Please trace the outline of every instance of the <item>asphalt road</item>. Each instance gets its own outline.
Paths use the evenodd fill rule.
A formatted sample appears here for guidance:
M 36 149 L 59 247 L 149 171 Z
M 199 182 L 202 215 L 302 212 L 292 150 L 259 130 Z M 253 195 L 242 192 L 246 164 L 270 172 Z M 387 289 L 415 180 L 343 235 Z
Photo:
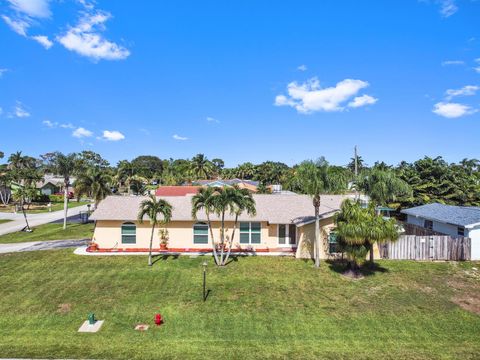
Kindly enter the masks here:
M 0 219 L 8 219 L 13 221 L 6 222 L 0 225 L 0 235 L 16 232 L 22 230 L 26 226 L 23 214 L 20 212 L 15 214 L 13 213 L 0 213 Z M 63 210 L 58 211 L 35 214 L 27 214 L 27 218 L 30 226 L 32 227 L 58 221 L 63 219 Z M 76 207 L 68 209 L 68 217 L 73 219 L 78 218 L 81 211 L 88 211 L 87 204 L 82 206 Z

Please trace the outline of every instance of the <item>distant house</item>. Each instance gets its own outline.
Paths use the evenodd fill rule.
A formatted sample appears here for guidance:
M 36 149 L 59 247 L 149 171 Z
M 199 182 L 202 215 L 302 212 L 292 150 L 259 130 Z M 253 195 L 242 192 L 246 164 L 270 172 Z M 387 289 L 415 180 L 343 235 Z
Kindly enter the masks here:
M 41 181 L 36 183 L 36 187 L 40 192 L 43 195 L 51 195 L 60 192 L 61 187 L 57 184 L 55 184 L 50 181 L 46 182 Z
M 407 215 L 407 223 L 413 224 L 443 234 L 453 236 L 462 236 L 471 238 L 471 260 L 480 260 L 480 207 L 476 207 L 456 206 L 434 203 L 403 210 L 400 212 Z
M 161 186 L 155 191 L 155 195 L 160 197 L 163 196 L 184 196 L 189 195 L 196 194 L 201 187 L 202 186 Z
M 235 179 L 220 179 L 216 180 L 198 180 L 193 182 L 193 185 L 216 187 L 231 186 L 235 185 L 241 188 L 245 188 L 253 193 L 257 192 L 257 189 L 259 185 L 258 181 L 249 180 Z
M 244 253 L 269 253 L 273 255 L 294 255 L 300 258 L 311 258 L 313 254 L 315 216 L 311 197 L 306 195 L 265 195 L 253 194 L 256 205 L 256 216 L 244 214 L 240 216 L 232 251 Z M 96 221 L 93 241 L 97 244 L 99 252 L 137 252 L 148 251 L 151 228 L 147 217 L 142 224 L 137 219 L 140 203 L 146 198 L 136 197 L 109 196 L 101 202 L 90 218 Z M 169 202 L 173 208 L 171 221 L 165 227 L 169 233 L 168 249 L 172 252 L 188 253 L 193 252 L 212 252 L 212 241 L 205 212 L 199 212 L 196 220 L 192 219 L 191 208 L 192 195 L 161 197 Z M 334 237 L 329 235 L 334 225 L 334 215 L 339 211 L 341 203 L 349 196 L 339 195 L 321 195 L 320 220 L 322 239 L 321 257 L 326 259 L 334 248 L 330 243 Z M 215 241 L 219 242 L 220 228 L 220 218 L 215 215 L 210 215 Z M 234 225 L 234 215 L 226 214 L 225 220 L 227 236 L 231 235 Z M 156 252 L 160 251 L 160 241 L 157 230 L 154 239 L 153 247 Z

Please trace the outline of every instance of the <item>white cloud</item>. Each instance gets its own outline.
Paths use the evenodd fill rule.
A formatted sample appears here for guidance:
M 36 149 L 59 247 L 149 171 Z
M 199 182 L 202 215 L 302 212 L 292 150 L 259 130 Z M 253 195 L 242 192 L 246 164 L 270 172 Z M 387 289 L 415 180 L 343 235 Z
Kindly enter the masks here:
M 101 32 L 105 30 L 105 22 L 111 17 L 110 13 L 102 11 L 96 11 L 96 12 L 84 14 L 75 27 L 72 27 L 63 35 L 56 38 L 64 47 L 81 55 L 97 60 L 119 60 L 127 58 L 131 53 L 128 49 L 106 39 L 102 36 Z
M 171 137 L 173 137 L 173 139 L 181 141 L 185 141 L 189 139 L 187 137 L 183 137 L 176 134 L 175 134 Z
M 48 49 L 52 47 L 53 46 L 53 42 L 49 40 L 47 36 L 42 35 L 38 35 L 36 36 L 32 36 L 32 40 L 33 39 L 39 43 L 46 49 Z
M 209 116 L 205 118 L 207 119 L 206 120 L 211 123 L 217 123 L 221 122 L 217 119 Z
M 115 130 L 111 131 L 106 130 L 104 131 L 103 132 L 103 139 L 109 141 L 117 141 L 125 139 L 125 136 L 120 132 Z
M 58 123 L 56 122 L 52 122 L 49 120 L 46 120 L 42 121 L 42 124 L 50 128 L 53 128 L 58 126 Z
M 303 64 L 299 66 L 298 65 L 297 70 L 302 71 L 306 71 L 308 69 L 306 65 Z
M 49 0 L 8 0 L 12 8 L 19 12 L 23 13 L 31 17 L 46 18 L 50 17 L 51 13 L 49 7 Z
M 1 15 L 6 24 L 14 31 L 18 34 L 22 36 L 27 36 L 26 32 L 30 25 L 27 21 L 20 19 L 13 19 L 5 15 Z
M 14 116 L 18 117 L 19 118 L 23 118 L 30 117 L 31 114 L 26 110 L 24 108 L 21 102 L 17 101 L 16 105 L 14 109 Z
M 464 61 L 460 60 L 446 60 L 441 63 L 442 66 L 459 65 L 464 65 L 465 63 Z
M 0 68 L 0 79 L 3 75 L 3 74 L 7 72 L 8 71 L 9 71 L 8 69 L 4 68 Z
M 292 81 L 287 87 L 288 96 L 282 95 L 278 95 L 275 99 L 275 106 L 291 106 L 301 113 L 310 113 L 320 111 L 325 111 L 329 112 L 336 111 L 342 111 L 346 102 L 357 94 L 360 90 L 369 86 L 369 83 L 365 81 L 352 79 L 346 79 L 339 82 L 333 87 L 321 88 L 318 78 L 312 78 L 301 84 Z
M 75 128 L 75 126 L 70 123 L 65 123 L 67 124 L 60 124 L 59 126 L 60 128 L 71 129 Z
M 353 101 L 349 102 L 347 106 L 355 108 L 364 106 L 369 105 L 375 104 L 378 100 L 378 99 L 366 94 L 365 95 L 359 96 L 354 98 Z
M 454 0 L 440 0 L 440 14 L 444 17 L 446 18 L 451 16 L 454 14 L 458 11 L 458 7 L 455 2 L 457 2 Z
M 4 114 L 3 113 L 3 110 L 0 106 L 0 115 Z
M 476 111 L 467 105 L 456 103 L 450 103 L 440 102 L 434 105 L 434 109 L 432 111 L 438 115 L 448 118 L 456 118 L 475 113 Z
M 447 101 L 448 100 L 452 99 L 453 97 L 460 96 L 472 96 L 476 94 L 476 93 L 480 88 L 479 86 L 472 85 L 468 85 L 458 89 L 448 89 L 445 93 Z
M 72 136 L 77 138 L 90 137 L 93 135 L 93 132 L 82 127 L 80 127 L 78 128 L 72 132 Z

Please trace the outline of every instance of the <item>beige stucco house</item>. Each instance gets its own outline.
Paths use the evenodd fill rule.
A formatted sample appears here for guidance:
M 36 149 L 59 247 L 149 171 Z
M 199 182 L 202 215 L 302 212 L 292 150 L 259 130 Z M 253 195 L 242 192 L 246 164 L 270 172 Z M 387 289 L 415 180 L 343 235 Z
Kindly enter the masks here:
M 233 241 L 232 252 L 248 252 L 260 254 L 283 255 L 294 255 L 300 258 L 311 258 L 313 254 L 314 232 L 314 210 L 311 198 L 305 195 L 267 195 L 253 194 L 257 214 L 252 217 L 246 214 L 241 215 Z M 144 197 L 109 196 L 101 202 L 91 217 L 96 223 L 93 239 L 98 252 L 148 252 L 151 230 L 149 219 L 145 218 L 143 224 L 137 221 L 139 206 Z M 212 241 L 205 213 L 201 212 L 197 215 L 197 219 L 192 219 L 191 210 L 192 195 L 163 197 L 173 206 L 172 221 L 158 229 L 154 233 L 153 248 L 155 252 L 161 252 L 159 229 L 168 229 L 168 252 L 190 253 L 195 252 L 212 252 Z M 321 258 L 328 258 L 332 248 L 329 243 L 329 235 L 334 223 L 334 217 L 346 195 L 326 195 L 321 198 L 320 218 L 322 241 Z M 218 217 L 211 216 L 214 238 L 218 243 L 220 232 L 220 222 Z M 227 215 L 226 220 L 227 238 L 230 239 L 234 225 L 234 216 Z

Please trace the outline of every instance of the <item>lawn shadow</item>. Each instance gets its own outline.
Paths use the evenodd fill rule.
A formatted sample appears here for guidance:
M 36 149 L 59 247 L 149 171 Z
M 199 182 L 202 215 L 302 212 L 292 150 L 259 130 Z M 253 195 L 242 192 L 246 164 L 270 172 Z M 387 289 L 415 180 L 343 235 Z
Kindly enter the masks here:
M 348 262 L 345 260 L 328 260 L 326 261 L 329 265 L 330 270 L 345 276 L 349 277 L 360 278 L 374 275 L 377 273 L 386 273 L 390 271 L 387 268 L 383 267 L 377 263 L 370 264 L 372 263 L 367 262 L 360 266 L 357 271 L 353 271 L 349 266 Z
M 176 260 L 178 259 L 180 255 L 178 254 L 159 254 L 157 255 L 153 255 L 152 258 L 153 259 L 152 264 L 154 264 L 159 261 L 165 261 L 169 259 L 170 257 L 172 260 Z

